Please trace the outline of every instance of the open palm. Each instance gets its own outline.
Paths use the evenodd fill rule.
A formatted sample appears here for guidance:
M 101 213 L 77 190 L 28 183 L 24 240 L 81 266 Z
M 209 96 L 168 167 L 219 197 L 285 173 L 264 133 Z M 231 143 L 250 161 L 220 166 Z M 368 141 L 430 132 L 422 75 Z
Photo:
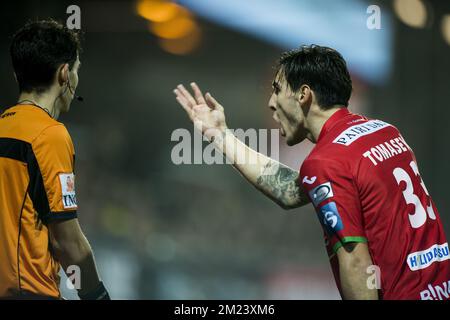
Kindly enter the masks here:
M 204 97 L 199 87 L 195 83 L 191 83 L 191 86 L 194 93 L 194 98 L 191 94 L 182 84 L 178 85 L 174 92 L 179 103 L 185 110 L 196 128 L 209 140 L 215 135 L 219 133 L 223 133 L 227 128 L 225 118 L 224 109 L 208 92 Z

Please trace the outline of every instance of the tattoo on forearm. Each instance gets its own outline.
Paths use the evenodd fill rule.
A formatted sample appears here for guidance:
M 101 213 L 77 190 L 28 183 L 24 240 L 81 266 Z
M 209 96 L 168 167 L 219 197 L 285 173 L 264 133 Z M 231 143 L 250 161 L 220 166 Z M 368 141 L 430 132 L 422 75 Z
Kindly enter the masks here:
M 293 207 L 300 206 L 307 202 L 306 198 L 303 194 L 303 192 L 296 182 L 300 173 L 288 167 L 278 163 L 271 161 L 264 167 L 262 174 L 258 177 L 257 182 L 258 186 L 260 187 L 278 203 L 284 206 L 291 206 Z M 274 166 L 278 167 L 274 171 Z

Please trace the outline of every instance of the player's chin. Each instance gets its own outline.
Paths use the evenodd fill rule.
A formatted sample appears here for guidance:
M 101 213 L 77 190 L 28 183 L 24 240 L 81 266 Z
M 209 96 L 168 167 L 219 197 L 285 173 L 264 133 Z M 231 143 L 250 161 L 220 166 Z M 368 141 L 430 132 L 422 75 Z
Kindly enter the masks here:
M 286 134 L 285 138 L 286 140 L 286 144 L 289 146 L 293 146 L 299 143 L 301 143 L 304 139 L 304 137 L 302 136 L 298 136 L 290 134 Z
M 285 137 L 286 143 L 288 146 L 292 146 L 298 143 L 298 142 L 295 141 L 292 136 L 286 135 Z

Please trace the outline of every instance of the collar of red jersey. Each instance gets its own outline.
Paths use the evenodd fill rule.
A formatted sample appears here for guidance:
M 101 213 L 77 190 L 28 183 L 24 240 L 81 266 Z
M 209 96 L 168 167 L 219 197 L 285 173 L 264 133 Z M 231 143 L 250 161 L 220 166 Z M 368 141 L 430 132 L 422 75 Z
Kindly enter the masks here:
M 317 144 L 328 132 L 330 132 L 332 128 L 336 125 L 338 121 L 347 116 L 351 114 L 347 107 L 342 107 L 333 114 L 332 115 L 324 124 L 317 140 Z

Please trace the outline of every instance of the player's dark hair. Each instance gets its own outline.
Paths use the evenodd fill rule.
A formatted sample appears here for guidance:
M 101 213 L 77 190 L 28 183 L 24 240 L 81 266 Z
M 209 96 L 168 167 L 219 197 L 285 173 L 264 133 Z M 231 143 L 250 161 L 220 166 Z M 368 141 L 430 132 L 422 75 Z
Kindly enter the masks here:
M 58 67 L 62 64 L 68 63 L 71 70 L 81 49 L 79 35 L 76 31 L 68 29 L 67 27 L 53 20 L 42 20 L 28 23 L 14 34 L 10 48 L 10 52 L 14 69 L 18 83 L 20 92 L 30 92 L 34 91 L 41 93 L 47 90 L 53 82 Z
M 335 105 L 347 106 L 352 92 L 352 81 L 345 61 L 341 54 L 332 48 L 314 45 L 310 46 L 303 46 L 298 49 L 283 53 L 279 61 L 278 70 L 283 72 L 286 80 L 292 91 L 296 92 L 304 84 L 309 85 L 316 95 L 319 106 L 323 109 L 327 109 Z

